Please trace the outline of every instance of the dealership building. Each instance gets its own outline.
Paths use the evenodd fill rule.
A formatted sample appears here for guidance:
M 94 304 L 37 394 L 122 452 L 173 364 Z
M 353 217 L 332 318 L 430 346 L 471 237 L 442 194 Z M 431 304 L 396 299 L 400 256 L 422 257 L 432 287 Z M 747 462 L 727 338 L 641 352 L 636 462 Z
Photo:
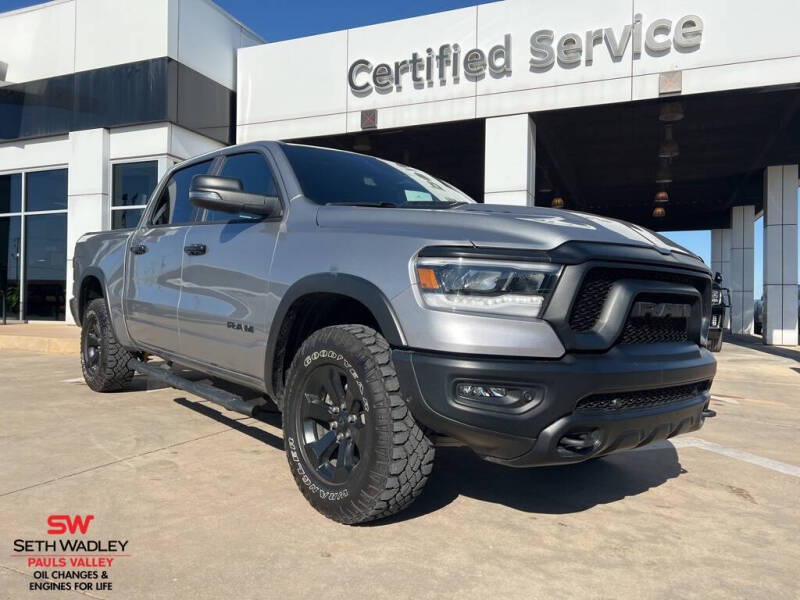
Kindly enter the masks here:
M 10 318 L 26 320 L 70 320 L 64 305 L 71 294 L 71 253 L 76 241 L 84 232 L 135 225 L 158 178 L 176 162 L 229 143 L 268 139 L 292 140 L 362 152 L 406 163 L 443 177 L 481 202 L 560 207 L 628 220 L 656 230 L 711 230 L 711 268 L 722 273 L 732 298 L 730 329 L 739 334 L 753 331 L 753 297 L 765 296 L 764 341 L 769 344 L 797 345 L 798 283 L 797 193 L 800 152 L 800 2 L 790 0 L 579 0 L 568 4 L 535 0 L 507 0 L 414 18 L 269 44 L 208 0 L 59 0 L 0 15 L 0 281 Z M 754 290 L 754 226 L 764 216 L 763 290 Z

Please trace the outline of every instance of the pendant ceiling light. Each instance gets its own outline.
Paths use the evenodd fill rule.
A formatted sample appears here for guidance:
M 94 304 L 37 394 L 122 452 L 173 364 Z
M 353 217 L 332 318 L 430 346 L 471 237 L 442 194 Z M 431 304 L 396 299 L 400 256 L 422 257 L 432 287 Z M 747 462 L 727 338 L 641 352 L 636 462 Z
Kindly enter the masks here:
M 357 136 L 354 141 L 353 149 L 358 152 L 368 152 L 372 150 L 371 142 L 369 137 L 365 135 Z
M 674 139 L 672 125 L 666 125 L 664 129 L 664 139 L 660 145 L 659 150 L 659 158 L 673 158 L 679 155 L 679 145 Z
M 562 196 L 557 196 L 553 198 L 551 205 L 552 208 L 561 209 L 565 208 L 565 202 Z
M 684 118 L 684 114 L 682 106 L 680 102 L 671 102 L 661 106 L 659 117 L 660 122 L 671 123 L 682 120 Z
M 666 214 L 666 212 L 663 206 L 656 206 L 653 210 L 652 216 L 655 218 L 664 218 Z
M 673 181 L 670 165 L 668 159 L 662 158 L 660 161 L 656 176 L 656 183 L 661 184 L 667 184 Z
M 665 204 L 669 202 L 669 195 L 665 190 L 661 190 L 656 193 L 654 200 L 655 204 Z

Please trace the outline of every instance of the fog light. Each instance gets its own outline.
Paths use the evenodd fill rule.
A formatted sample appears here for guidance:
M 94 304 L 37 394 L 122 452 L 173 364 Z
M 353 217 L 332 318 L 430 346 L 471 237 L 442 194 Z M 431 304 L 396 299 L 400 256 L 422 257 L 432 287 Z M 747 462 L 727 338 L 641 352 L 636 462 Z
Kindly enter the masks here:
M 506 385 L 483 382 L 463 382 L 457 384 L 455 388 L 455 402 L 469 407 L 514 412 L 522 412 L 531 408 L 539 403 L 543 396 L 543 389 L 538 387 L 514 387 Z
M 491 398 L 489 397 L 501 398 L 507 396 L 507 389 L 503 387 L 490 386 L 468 383 L 457 385 L 457 395 L 462 398 L 470 399 L 477 398 Z

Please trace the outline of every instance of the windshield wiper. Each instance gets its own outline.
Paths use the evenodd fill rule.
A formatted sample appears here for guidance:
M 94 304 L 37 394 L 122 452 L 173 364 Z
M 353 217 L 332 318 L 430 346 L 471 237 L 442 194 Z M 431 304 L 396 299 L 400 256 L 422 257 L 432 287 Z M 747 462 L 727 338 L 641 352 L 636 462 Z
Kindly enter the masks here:
M 395 208 L 399 207 L 395 204 L 390 202 L 328 202 L 324 205 L 329 206 L 369 207 L 382 208 Z
M 449 202 L 439 201 L 428 202 L 416 201 L 408 201 L 399 205 L 398 208 L 413 208 L 436 209 L 450 209 L 459 206 L 470 204 L 469 202 L 461 201 L 453 201 Z

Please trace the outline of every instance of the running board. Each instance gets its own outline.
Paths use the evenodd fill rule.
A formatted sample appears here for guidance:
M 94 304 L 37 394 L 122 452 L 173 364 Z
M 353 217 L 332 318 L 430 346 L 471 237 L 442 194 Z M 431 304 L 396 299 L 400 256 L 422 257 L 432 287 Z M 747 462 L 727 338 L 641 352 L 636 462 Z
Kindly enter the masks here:
M 191 381 L 174 373 L 167 369 L 146 363 L 136 359 L 131 359 L 128 363 L 128 368 L 155 378 L 174 388 L 186 391 L 228 409 L 251 417 L 256 409 L 268 403 L 262 398 L 248 401 L 237 395 L 220 389 L 211 385 L 200 382 Z

